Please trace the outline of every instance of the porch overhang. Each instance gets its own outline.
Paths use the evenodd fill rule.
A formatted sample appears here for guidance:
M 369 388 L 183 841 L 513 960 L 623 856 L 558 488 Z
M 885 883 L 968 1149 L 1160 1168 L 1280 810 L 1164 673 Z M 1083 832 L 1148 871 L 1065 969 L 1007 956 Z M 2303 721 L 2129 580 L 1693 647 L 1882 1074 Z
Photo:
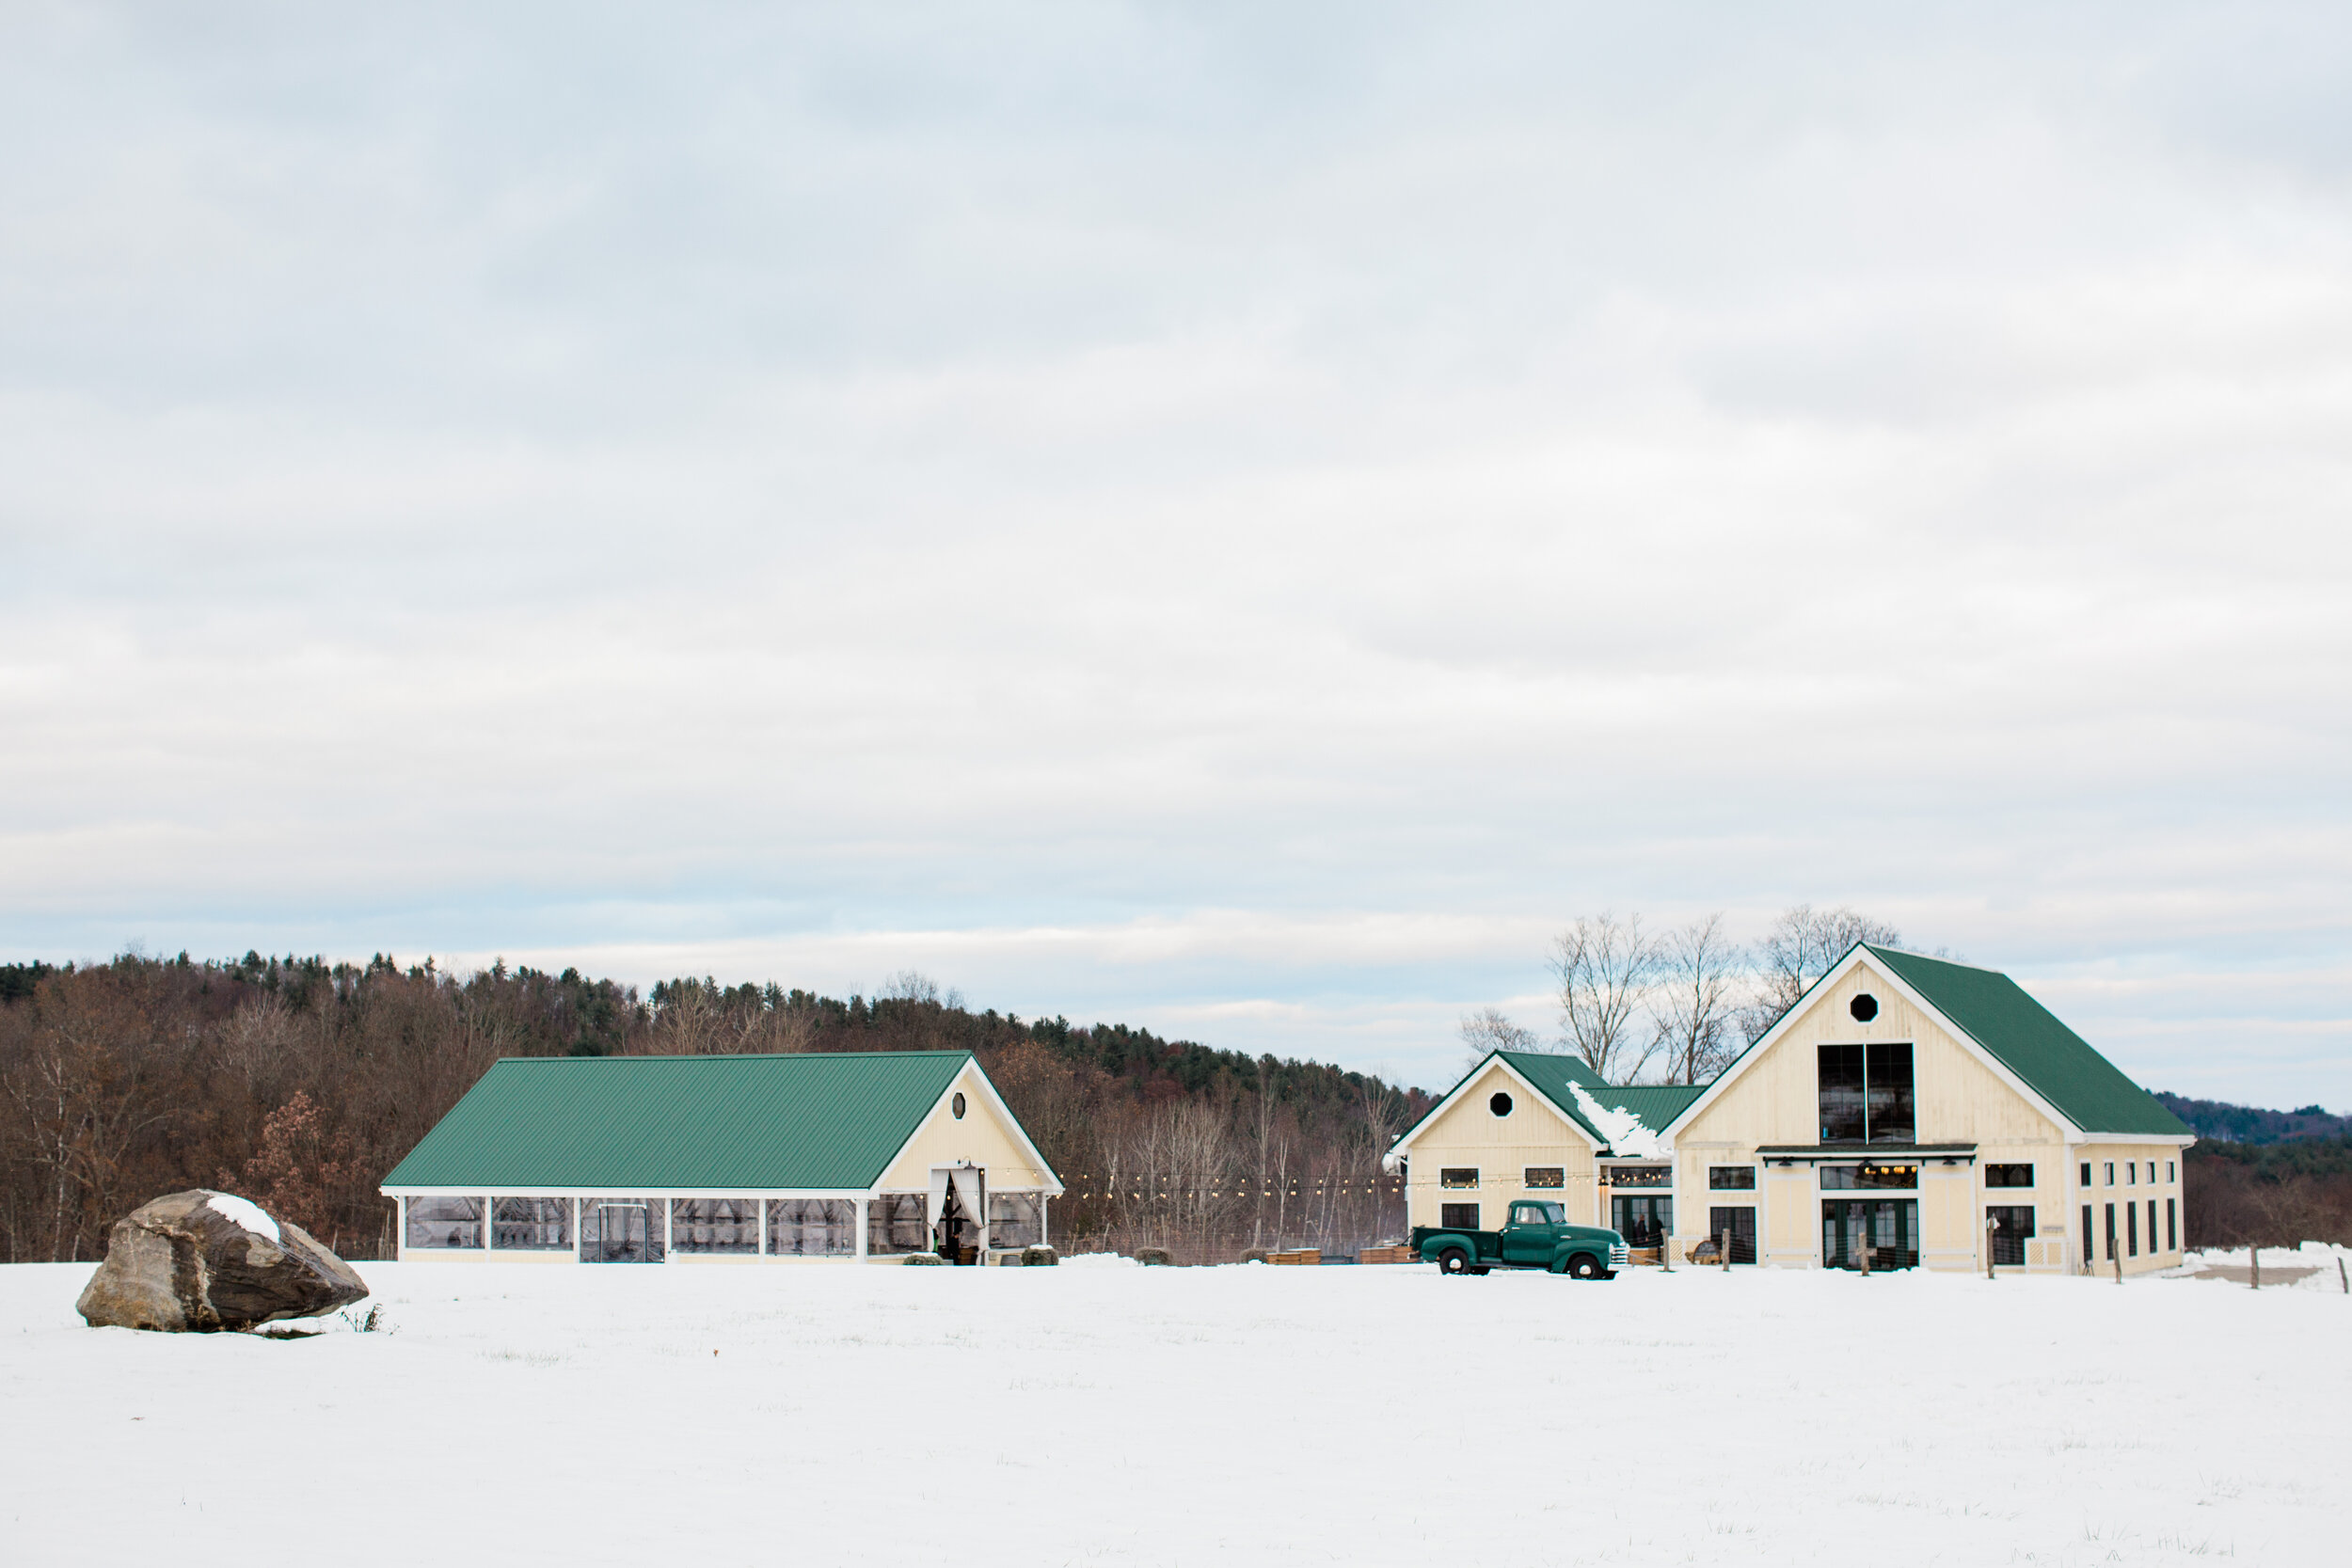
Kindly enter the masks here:
M 1847 1143 L 1795 1146 L 1759 1146 L 1756 1157 L 1771 1164 L 1814 1164 L 1859 1160 L 1877 1163 L 1932 1162 L 1947 1164 L 1976 1163 L 1979 1146 L 1973 1143 L 1958 1144 L 1908 1145 Z

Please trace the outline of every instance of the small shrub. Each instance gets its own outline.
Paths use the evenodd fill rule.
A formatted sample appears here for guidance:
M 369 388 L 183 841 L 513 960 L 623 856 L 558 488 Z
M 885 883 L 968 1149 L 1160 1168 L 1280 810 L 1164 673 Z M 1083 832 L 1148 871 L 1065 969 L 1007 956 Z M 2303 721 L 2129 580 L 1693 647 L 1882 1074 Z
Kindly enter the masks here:
M 339 1316 L 354 1333 L 379 1333 L 389 1335 L 396 1332 L 389 1323 L 383 1303 L 370 1303 L 363 1314 L 357 1306 L 343 1309 Z
M 1172 1266 L 1172 1257 L 1167 1249 L 1156 1247 L 1137 1248 L 1134 1255 L 1136 1263 L 1147 1266 Z

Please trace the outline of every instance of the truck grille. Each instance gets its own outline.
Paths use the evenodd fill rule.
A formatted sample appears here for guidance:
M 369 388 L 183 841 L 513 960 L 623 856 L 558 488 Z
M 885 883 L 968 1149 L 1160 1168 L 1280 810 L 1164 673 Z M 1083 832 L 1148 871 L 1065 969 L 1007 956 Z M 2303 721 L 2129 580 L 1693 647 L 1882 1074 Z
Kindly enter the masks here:
M 1628 1266 L 1629 1260 L 1629 1250 L 1627 1244 L 1621 1243 L 1612 1246 L 1610 1260 L 1613 1268 Z

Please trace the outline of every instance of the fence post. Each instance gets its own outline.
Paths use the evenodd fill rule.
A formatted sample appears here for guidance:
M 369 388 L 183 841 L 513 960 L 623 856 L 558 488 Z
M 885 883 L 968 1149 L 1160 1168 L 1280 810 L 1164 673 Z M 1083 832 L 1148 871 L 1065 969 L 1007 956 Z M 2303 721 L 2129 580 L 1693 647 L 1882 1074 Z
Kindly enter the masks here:
M 1994 1278 L 1994 1238 L 1999 1225 L 1998 1216 L 1988 1214 L 1985 1224 L 1985 1264 L 1988 1281 Z
M 2251 1288 L 2258 1291 L 2260 1287 L 2259 1243 L 2254 1243 L 2249 1248 Z

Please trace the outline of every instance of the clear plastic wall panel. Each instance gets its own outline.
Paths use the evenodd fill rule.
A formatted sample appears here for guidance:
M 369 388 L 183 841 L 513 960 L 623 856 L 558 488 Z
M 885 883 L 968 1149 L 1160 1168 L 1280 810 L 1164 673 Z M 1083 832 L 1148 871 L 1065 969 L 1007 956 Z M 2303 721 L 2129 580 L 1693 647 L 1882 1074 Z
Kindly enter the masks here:
M 855 1205 L 848 1199 L 787 1199 L 771 1201 L 769 1206 L 770 1253 L 778 1256 L 803 1257 L 847 1257 L 855 1255 Z
M 569 1251 L 572 1246 L 572 1200 L 567 1198 L 525 1198 L 501 1197 L 492 1199 L 493 1245 L 498 1250 Z
M 410 1248 L 480 1248 L 483 1244 L 483 1200 L 472 1197 L 410 1197 L 405 1201 L 405 1244 Z
M 672 1202 L 670 1245 L 680 1254 L 748 1254 L 759 1251 L 759 1199 L 676 1199 Z
M 595 1196 L 580 1199 L 579 1226 L 580 1259 L 590 1262 L 660 1262 L 665 1258 L 663 1232 L 665 1207 L 661 1199 L 617 1196 Z
M 1041 1195 L 1026 1193 L 992 1193 L 989 1196 L 990 1240 L 993 1246 L 1000 1248 L 1036 1245 L 1043 1243 Z
M 924 1193 L 881 1195 L 869 1201 L 868 1230 L 868 1252 L 875 1255 L 902 1254 L 930 1250 L 931 1245 L 928 1217 L 928 1195 Z

